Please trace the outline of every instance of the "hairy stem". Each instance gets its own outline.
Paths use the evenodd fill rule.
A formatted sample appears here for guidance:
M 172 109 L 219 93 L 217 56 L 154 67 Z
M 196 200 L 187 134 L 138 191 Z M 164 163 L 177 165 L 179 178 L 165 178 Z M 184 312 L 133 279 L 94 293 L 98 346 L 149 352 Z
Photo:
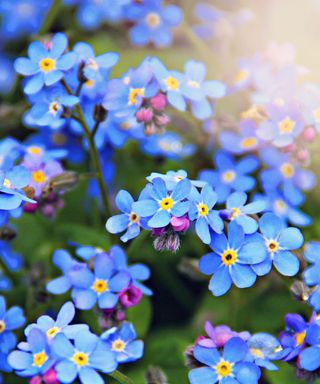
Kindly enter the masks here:
M 110 376 L 119 382 L 119 383 L 124 384 L 134 384 L 134 382 L 129 378 L 120 372 L 120 371 L 117 370 L 112 373 L 108 375 Z
M 75 110 L 77 115 L 73 116 L 80 124 L 82 128 L 87 140 L 89 144 L 89 148 L 90 154 L 94 167 L 96 173 L 96 177 L 98 184 L 105 212 L 108 218 L 111 216 L 111 210 L 107 188 L 104 180 L 103 171 L 98 151 L 95 145 L 94 138 L 88 126 L 82 109 L 80 104 L 75 105 Z M 73 93 L 69 86 L 67 84 L 63 78 L 61 82 L 64 87 L 68 93 L 72 95 Z

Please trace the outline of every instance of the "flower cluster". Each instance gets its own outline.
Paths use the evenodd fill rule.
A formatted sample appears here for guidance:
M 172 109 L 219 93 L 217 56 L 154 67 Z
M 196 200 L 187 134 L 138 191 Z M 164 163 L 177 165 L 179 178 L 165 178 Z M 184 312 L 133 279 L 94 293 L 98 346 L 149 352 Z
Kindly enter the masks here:
M 92 333 L 86 324 L 69 324 L 73 321 L 75 314 L 74 305 L 70 302 L 66 302 L 59 311 L 56 320 L 46 315 L 38 318 L 37 323 L 28 325 L 24 332 L 27 340 L 18 344 L 19 349 L 9 353 L 8 362 L 19 376 L 31 378 L 30 384 L 42 383 L 42 379 L 47 383 L 57 384 L 62 383 L 71 383 L 78 377 L 82 384 L 87 384 L 95 382 L 104 382 L 100 375 L 114 372 L 117 368 L 118 364 L 132 362 L 140 358 L 143 353 L 143 342 L 136 339 L 137 335 L 132 324 L 125 322 L 118 328 L 114 327 L 98 336 Z
M 109 319 L 120 321 L 124 320 L 125 316 L 125 310 L 138 304 L 144 294 L 149 296 L 153 292 L 142 283 L 149 278 L 150 274 L 149 268 L 142 264 L 137 264 L 130 266 L 127 265 L 126 254 L 120 246 L 114 246 L 110 248 L 109 252 L 96 248 L 88 246 L 78 246 L 75 252 L 81 262 L 75 259 L 65 250 L 56 250 L 53 257 L 53 263 L 63 272 L 63 276 L 57 278 L 51 281 L 47 285 L 47 290 L 53 294 L 62 294 L 72 288 L 72 298 L 77 309 L 88 310 L 97 305 L 100 310 L 102 322 Z
M 205 382 L 224 384 L 230 382 L 239 384 L 258 383 L 261 375 L 261 368 L 269 370 L 278 370 L 273 361 L 282 359 L 288 354 L 288 350 L 282 348 L 279 340 L 267 333 L 260 333 L 252 335 L 248 332 L 243 332 L 239 333 L 232 331 L 229 327 L 222 325 L 214 328 L 210 322 L 206 322 L 205 327 L 208 336 L 199 336 L 194 345 L 186 350 L 187 364 L 192 369 L 189 373 L 189 380 L 191 384 L 201 384 Z
M 129 193 L 123 190 L 117 194 L 116 203 L 123 213 L 109 218 L 106 224 L 107 230 L 112 233 L 125 232 L 121 239 L 125 242 L 137 236 L 142 228 L 150 230 L 155 238 L 154 245 L 157 250 L 167 249 L 175 252 L 180 244 L 179 235 L 187 231 L 193 222 L 198 237 L 206 244 L 210 244 L 213 252 L 202 257 L 199 264 L 200 271 L 207 275 L 213 275 L 208 288 L 218 297 L 228 291 L 233 283 L 240 288 L 250 287 L 255 283 L 256 277 L 268 274 L 274 266 L 284 276 L 295 276 L 299 270 L 299 260 L 291 251 L 300 248 L 303 244 L 303 236 L 299 229 L 287 226 L 281 218 L 270 212 L 264 214 L 257 220 L 257 214 L 265 211 L 267 207 L 262 199 L 246 204 L 247 196 L 243 191 L 232 192 L 231 187 L 244 189 L 253 184 L 253 179 L 243 174 L 237 175 L 232 162 L 227 162 L 228 158 L 221 155 L 216 162 L 224 168 L 218 171 L 208 171 L 203 180 L 212 180 L 218 188 L 214 189 L 205 181 L 189 180 L 185 171 L 169 172 L 165 175 L 152 174 L 146 179 L 151 182 L 144 188 L 136 203 Z M 257 160 L 253 158 L 246 158 L 240 163 L 238 170 L 245 172 L 247 165 L 251 170 Z M 218 181 L 230 175 L 234 175 L 234 184 L 226 186 Z M 228 195 L 225 209 L 214 209 L 217 202 L 225 200 Z M 227 224 L 227 236 L 223 229 Z

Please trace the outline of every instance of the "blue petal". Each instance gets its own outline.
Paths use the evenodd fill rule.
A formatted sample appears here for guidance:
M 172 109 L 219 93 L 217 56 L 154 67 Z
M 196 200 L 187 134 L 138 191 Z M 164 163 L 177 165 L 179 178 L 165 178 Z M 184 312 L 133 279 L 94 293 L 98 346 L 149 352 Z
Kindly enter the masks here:
M 209 289 L 215 296 L 219 296 L 223 295 L 230 289 L 232 282 L 229 272 L 228 268 L 223 265 L 222 264 L 216 271 L 210 281 L 209 285 Z
M 236 249 L 237 249 L 243 244 L 244 240 L 244 232 L 241 226 L 239 225 L 235 222 L 231 222 L 228 226 L 228 241 L 231 248 Z
M 179 201 L 184 199 L 188 197 L 190 193 L 192 185 L 190 181 L 190 180 L 186 179 L 186 178 L 181 181 L 177 183 L 172 192 L 171 197 L 174 201 Z
M 29 59 L 25 58 L 19 58 L 15 60 L 14 65 L 16 72 L 25 76 L 29 76 L 34 74 L 39 71 L 39 68 L 37 64 L 33 62 Z
M 131 208 L 132 204 L 134 201 L 130 193 L 124 190 L 120 190 L 117 195 L 116 198 L 116 204 L 117 206 L 122 212 L 129 213 L 131 212 Z
M 119 299 L 117 295 L 110 292 L 106 292 L 100 295 L 98 300 L 99 302 L 99 307 L 103 309 L 111 309 L 115 307 Z
M 91 309 L 95 304 L 97 300 L 97 296 L 94 291 L 83 289 L 73 289 L 72 293 L 72 297 L 74 301 L 75 305 L 78 309 L 87 310 Z
M 11 352 L 8 358 L 8 361 L 11 367 L 18 370 L 23 370 L 31 366 L 33 362 L 32 355 L 29 353 L 21 351 L 15 351 Z
M 139 216 L 144 217 L 148 217 L 154 215 L 154 213 L 158 210 L 159 206 L 157 202 L 153 200 L 149 199 L 147 200 L 140 200 L 132 204 L 132 211 L 134 211 Z
M 239 288 L 246 288 L 251 286 L 255 283 L 256 279 L 256 275 L 250 266 L 244 265 L 243 265 L 236 263 L 230 269 L 230 274 L 233 281 L 235 285 Z
M 62 333 L 58 333 L 55 338 L 54 338 L 52 343 L 52 347 L 54 351 L 59 357 L 68 359 L 72 357 L 74 353 L 74 348 L 73 346 L 66 336 Z
M 281 247 L 285 249 L 292 250 L 296 249 L 302 246 L 304 241 L 303 235 L 299 229 L 290 227 L 291 228 L 286 228 L 281 231 L 279 238 L 279 242 Z
M 167 211 L 163 210 L 161 210 L 157 212 L 156 213 L 148 222 L 148 225 L 152 228 L 161 228 L 167 226 L 170 222 L 170 215 Z
M 265 213 L 261 218 L 259 222 L 260 228 L 261 231 L 264 236 L 269 239 L 273 239 L 277 237 L 284 226 L 283 221 L 277 216 L 272 213 Z
M 51 40 L 51 48 L 50 53 L 52 58 L 56 58 L 62 55 L 65 50 L 66 50 L 68 42 L 67 36 L 65 34 L 61 33 L 58 33 L 54 35 Z
M 211 240 L 211 237 L 208 225 L 208 223 L 204 217 L 199 217 L 196 222 L 195 229 L 196 227 L 196 232 L 202 241 L 206 244 L 210 244 Z
M 56 326 L 60 328 L 67 326 L 73 319 L 75 315 L 75 309 L 73 303 L 69 301 L 70 302 L 66 302 L 61 308 L 58 314 L 56 322 Z
M 208 348 L 197 345 L 196 345 L 194 349 L 194 355 L 197 360 L 202 363 L 209 366 L 213 366 L 217 364 L 219 362 L 221 358 L 220 354 L 216 348 Z
M 126 272 L 119 272 L 110 279 L 109 283 L 109 287 L 111 291 L 115 292 L 119 292 L 125 288 L 127 288 L 130 282 L 131 278 L 130 274 Z
M 104 384 L 104 382 L 100 375 L 93 369 L 88 367 L 82 367 L 79 372 L 79 376 L 82 384 Z
M 95 277 L 107 280 L 112 274 L 114 270 L 115 266 L 114 261 L 110 256 L 104 253 L 101 253 L 96 256 L 95 262 L 94 260 L 94 265 Z
M 48 283 L 46 287 L 47 291 L 53 294 L 61 294 L 67 292 L 71 287 L 71 282 L 67 277 L 63 276 L 60 277 L 55 279 L 49 282 Z
M 25 85 L 24 88 L 24 92 L 29 95 L 37 93 L 44 85 L 44 77 L 42 73 L 39 73 L 27 80 Z
M 226 202 L 226 207 L 229 208 L 236 208 L 244 206 L 247 200 L 247 195 L 243 192 L 233 192 L 228 198 Z
M 204 367 L 200 367 L 202 368 L 197 368 L 190 371 L 188 376 L 191 384 L 200 384 L 209 383 L 213 384 L 217 383 L 218 378 L 216 372 L 212 368 Z
M 225 344 L 224 349 L 223 355 L 224 359 L 230 362 L 237 362 L 243 360 L 246 355 L 247 354 L 249 349 L 247 344 L 244 340 L 239 337 L 235 337 L 233 338 L 232 338 Z
M 113 234 L 119 233 L 124 231 L 128 227 L 130 220 L 129 221 L 129 216 L 126 214 L 118 214 L 120 215 L 116 215 L 109 218 L 106 223 L 106 227 L 107 231 Z
M 298 258 L 295 255 L 288 251 L 278 251 L 274 256 L 274 265 L 276 268 L 282 275 L 287 276 L 292 276 L 296 275 L 299 271 L 300 265 Z
M 189 201 L 186 201 L 182 202 L 178 202 L 175 204 L 174 205 L 171 210 L 172 215 L 179 217 L 180 217 L 187 213 L 190 207 L 190 203 Z
M 265 260 L 268 255 L 266 248 L 262 242 L 246 242 L 241 248 L 238 253 L 239 264 L 240 263 L 245 264 L 256 264 L 260 263 Z
M 63 360 L 57 364 L 55 368 L 57 372 L 58 378 L 62 383 L 73 383 L 77 376 L 77 368 L 75 364 L 70 361 L 66 360 Z
M 199 268 L 201 272 L 207 275 L 211 275 L 214 274 L 217 269 L 221 264 L 221 258 L 217 255 L 214 253 L 209 253 L 209 254 L 202 256 L 199 262 Z
M 300 363 L 301 367 L 309 371 L 313 371 L 319 368 L 320 366 L 320 348 L 318 347 L 309 347 L 311 348 L 306 348 L 300 355 Z
M 99 340 L 98 336 L 90 332 L 84 332 L 82 333 L 77 335 L 75 339 L 75 348 L 79 351 L 89 354 L 95 349 Z

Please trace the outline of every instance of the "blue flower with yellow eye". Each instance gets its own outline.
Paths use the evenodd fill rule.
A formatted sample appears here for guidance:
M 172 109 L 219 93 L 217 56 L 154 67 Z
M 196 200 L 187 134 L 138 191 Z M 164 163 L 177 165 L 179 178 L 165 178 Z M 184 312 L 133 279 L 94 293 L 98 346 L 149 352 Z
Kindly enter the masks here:
M 300 204 L 304 201 L 304 197 L 300 190 L 309 191 L 316 185 L 316 179 L 315 175 L 311 170 L 303 169 L 297 164 L 296 164 L 291 160 L 289 155 L 281 152 L 275 148 L 269 147 L 261 151 L 261 159 L 269 168 L 261 171 L 260 176 L 264 190 L 274 190 L 281 186 L 284 194 L 293 204 Z
M 261 140 L 257 137 L 256 132 L 256 123 L 252 120 L 244 120 L 239 123 L 240 132 L 236 132 L 232 131 L 224 130 L 218 133 L 219 141 L 221 148 L 233 154 L 242 154 L 255 151 L 261 146 Z
M 64 333 L 69 339 L 74 337 L 79 332 L 83 332 L 88 330 L 88 325 L 84 324 L 78 324 L 70 325 L 70 323 L 73 319 L 75 315 L 75 310 L 74 306 L 72 302 L 66 302 L 61 308 L 55 320 L 50 317 L 45 315 L 38 318 L 37 323 L 28 325 L 25 330 L 25 335 L 27 336 L 31 330 L 35 328 L 39 329 L 45 333 L 49 341 L 53 340 L 60 332 Z
M 186 99 L 182 93 L 182 86 L 186 80 L 185 75 L 179 72 L 175 71 L 169 71 L 158 58 L 151 59 L 151 64 L 153 69 L 154 75 L 158 82 L 161 90 L 166 93 L 168 102 L 171 105 L 175 108 L 181 111 L 185 111 L 187 106 Z
M 114 65 L 118 62 L 119 58 L 119 54 L 113 52 L 109 52 L 96 56 L 93 49 L 91 45 L 86 43 L 80 42 L 75 45 L 73 49 L 74 51 L 78 55 L 78 59 L 83 66 L 83 73 L 87 79 L 92 80 L 99 81 L 103 80 Z
M 206 169 L 199 172 L 199 179 L 208 183 L 213 187 L 218 195 L 218 202 L 220 203 L 225 201 L 231 192 L 236 191 L 240 191 L 244 192 L 252 190 L 256 183 L 255 179 L 247 174 L 255 171 L 259 167 L 259 162 L 255 156 L 248 156 L 243 158 L 236 163 L 233 157 L 229 154 L 223 151 L 218 151 L 214 158 L 214 162 L 218 170 L 212 170 Z
M 298 249 L 303 245 L 304 239 L 300 230 L 293 227 L 286 227 L 283 221 L 278 217 L 272 213 L 265 213 L 259 221 L 259 226 L 261 234 L 255 233 L 257 234 L 252 235 L 254 240 L 259 240 L 264 244 L 265 260 L 261 263 L 253 266 L 254 271 L 260 276 L 269 273 L 273 264 L 278 271 L 283 275 L 288 276 L 293 276 L 297 274 L 300 266 L 299 259 L 291 251 Z
M 299 363 L 302 368 L 308 371 L 313 371 L 317 370 L 320 366 L 320 324 L 312 324 L 307 331 L 306 334 L 305 340 L 309 347 L 304 349 L 301 353 L 299 357 Z
M 31 175 L 29 171 L 23 166 L 17 165 L 10 170 L 6 172 L 0 170 L 0 210 L 10 210 L 18 208 L 23 202 L 35 202 L 26 196 L 23 190 L 31 181 Z
M 266 106 L 266 111 L 268 115 L 269 119 L 261 122 L 257 129 L 257 136 L 266 141 L 270 142 L 277 147 L 284 147 L 290 145 L 293 141 L 303 129 L 304 125 L 299 105 L 295 103 L 285 103 L 277 105 L 275 102 Z
M 16 306 L 6 309 L 6 303 L 4 297 L 0 295 L 0 352 L 7 353 L 16 346 L 16 337 L 12 331 L 17 329 L 21 327 L 25 322 L 25 318 L 23 312 L 21 308 Z
M 139 200 L 132 205 L 133 211 L 137 213 L 141 217 L 148 218 L 148 226 L 152 228 L 160 228 L 165 227 L 169 224 L 171 219 L 173 216 L 180 217 L 187 213 L 190 205 L 189 201 L 186 201 L 191 191 L 191 182 L 187 179 L 181 180 L 170 193 L 168 190 L 165 181 L 160 178 L 155 178 L 153 181 L 153 185 L 150 191 L 150 198 Z
M 224 346 L 222 352 L 215 348 L 208 348 L 197 345 L 194 349 L 194 357 L 203 367 L 192 369 L 189 374 L 189 380 L 191 384 L 217 383 L 222 384 L 257 384 L 261 375 L 261 372 L 258 366 L 250 362 L 245 361 L 245 358 L 248 352 L 248 346 L 245 341 L 238 337 L 232 337 Z
M 106 309 L 111 309 L 115 307 L 118 302 L 119 298 L 117 294 L 130 285 L 131 277 L 129 273 L 125 271 L 117 271 L 115 262 L 107 253 L 99 253 L 94 260 L 94 273 L 88 268 L 72 269 L 69 273 L 73 288 L 72 293 L 72 297 L 77 308 L 84 310 L 90 310 L 98 301 L 99 308 Z
M 163 134 L 156 134 L 149 137 L 145 137 L 141 144 L 141 149 L 149 155 L 154 156 L 159 156 L 171 159 L 179 159 L 191 156 L 195 151 L 195 146 L 189 143 L 185 144 L 182 139 L 177 133 L 173 132 L 167 132 Z
M 227 198 L 225 210 L 220 211 L 220 216 L 224 219 L 228 220 L 233 221 L 233 220 L 243 228 L 245 234 L 251 234 L 257 231 L 258 227 L 257 219 L 256 220 L 250 216 L 261 212 L 265 210 L 267 205 L 264 200 L 259 200 L 246 204 L 247 199 L 247 195 L 243 192 L 234 192 Z
M 282 348 L 279 340 L 273 336 L 269 334 L 265 333 L 258 333 L 251 336 L 248 341 L 249 352 L 247 356 L 246 360 L 253 362 L 260 367 L 265 368 L 269 370 L 278 370 L 278 367 L 271 361 L 279 360 L 283 359 L 289 352 L 290 350 Z
M 261 242 L 248 239 L 245 235 L 241 226 L 232 221 L 228 226 L 228 239 L 224 233 L 220 234 L 213 234 L 210 246 L 213 252 L 201 257 L 199 264 L 199 268 L 201 272 L 207 275 L 213 275 L 209 284 L 209 288 L 214 296 L 220 296 L 226 293 L 231 288 L 232 282 L 239 288 L 246 288 L 252 286 L 256 280 L 256 274 L 252 268 L 253 265 L 262 262 L 266 256 L 264 246 Z
M 195 221 L 195 225 L 196 233 L 205 244 L 210 244 L 211 240 L 211 230 L 217 233 L 222 233 L 224 226 L 223 220 L 221 218 L 218 211 L 213 210 L 214 205 L 216 204 L 217 198 L 217 194 L 215 193 L 210 185 L 206 184 L 202 189 L 200 193 L 198 191 L 194 186 L 192 189 L 190 195 L 190 201 L 191 201 L 189 213 L 189 217 L 191 221 Z
M 282 347 L 288 351 L 287 355 L 282 359 L 285 361 L 290 361 L 296 358 L 302 351 L 306 345 L 306 336 L 310 325 L 301 315 L 297 314 L 287 314 L 285 317 L 286 326 L 286 330 L 280 334 L 280 340 Z
M 31 109 L 27 113 L 35 124 L 42 127 L 49 126 L 50 128 L 57 129 L 61 127 L 65 122 L 65 117 L 63 117 L 63 113 L 67 110 L 71 110 L 75 105 L 79 103 L 79 98 L 75 96 L 67 94 L 62 86 L 55 86 L 45 91 L 41 92 L 38 94 L 34 95 L 35 102 Z M 24 117 L 28 119 L 28 116 Z
M 204 63 L 191 60 L 185 64 L 185 80 L 182 86 L 182 93 L 191 103 L 191 108 L 193 115 L 197 118 L 202 120 L 207 119 L 213 114 L 213 109 L 211 104 L 208 99 L 208 98 L 216 100 L 222 98 L 226 93 L 226 85 L 219 81 L 212 80 L 210 81 L 205 81 L 206 71 L 206 67 Z
M 73 52 L 64 53 L 67 48 L 68 40 L 65 34 L 61 33 L 57 33 L 46 45 L 40 42 L 35 42 L 31 43 L 28 49 L 29 58 L 17 58 L 14 65 L 16 72 L 24 76 L 28 77 L 24 87 L 24 92 L 27 94 L 34 94 L 40 91 L 45 86 L 50 86 L 61 80 L 64 76 L 65 72 L 71 69 L 75 64 L 78 56 Z
M 147 229 L 148 227 L 146 224 L 146 219 L 141 218 L 133 210 L 132 205 L 135 203 L 132 197 L 126 190 L 122 190 L 117 193 L 116 199 L 116 204 L 119 209 L 124 213 L 122 214 L 116 215 L 109 218 L 106 223 L 106 228 L 108 232 L 113 233 L 126 232 L 120 237 L 123 242 L 130 240 L 139 235 L 141 226 Z
M 140 3 L 136 3 L 134 2 L 126 8 L 126 18 L 136 24 L 130 29 L 129 34 L 131 40 L 133 44 L 141 46 L 151 43 L 158 47 L 164 47 L 169 46 L 172 42 L 172 34 L 171 29 L 179 25 L 183 18 L 183 11 L 177 6 L 172 4 L 170 5 L 164 6 L 162 0 L 149 0 L 148 2 Z
M 59 381 L 62 383 L 70 383 L 75 381 L 77 376 L 82 384 L 104 383 L 103 381 L 97 370 L 98 370 L 104 373 L 110 373 L 117 369 L 117 363 L 112 352 L 105 346 L 101 342 L 98 336 L 95 335 L 88 331 L 83 331 L 76 335 L 73 343 L 62 333 L 60 333 L 54 338 L 52 346 L 54 352 L 57 356 L 59 360 L 55 367 Z
M 132 116 L 140 107 L 144 99 L 155 95 L 158 89 L 157 84 L 153 81 L 153 74 L 150 66 L 147 61 L 141 64 L 137 69 L 131 70 L 120 79 L 113 79 L 108 82 L 106 89 L 105 96 L 102 103 L 103 107 L 108 111 L 113 111 L 116 117 L 125 117 Z
M 290 222 L 291 224 L 304 227 L 310 225 L 312 222 L 312 218 L 298 208 L 300 204 L 297 204 L 296 202 L 300 196 L 295 197 L 291 195 L 286 197 L 283 192 L 279 190 L 267 190 L 264 195 L 259 194 L 255 195 L 254 200 L 265 200 L 267 206 L 267 210 L 272 212 L 282 219 L 284 223 Z
M 103 342 L 103 345 L 107 345 L 109 349 L 114 355 L 115 358 L 118 363 L 126 363 L 135 361 L 139 359 L 143 356 L 144 345 L 142 340 L 136 340 L 137 336 L 134 326 L 130 323 L 124 322 L 119 329 L 115 327 L 112 328 L 103 333 L 100 337 Z
M 19 346 L 21 350 L 15 350 L 9 354 L 8 361 L 10 365 L 18 376 L 29 377 L 44 373 L 54 364 L 54 360 L 51 349 L 48 344 L 46 335 L 39 329 L 33 328 L 27 336 L 27 343 L 20 343 Z

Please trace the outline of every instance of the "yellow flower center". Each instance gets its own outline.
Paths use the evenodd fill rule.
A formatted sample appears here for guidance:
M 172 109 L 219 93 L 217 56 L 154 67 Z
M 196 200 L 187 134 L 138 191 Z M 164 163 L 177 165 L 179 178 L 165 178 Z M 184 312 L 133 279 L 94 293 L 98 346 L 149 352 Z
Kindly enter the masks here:
M 238 208 L 232 208 L 231 211 L 232 209 L 232 213 L 230 218 L 232 219 L 230 220 L 233 220 L 241 214 L 241 210 Z
M 203 203 L 199 203 L 201 204 L 198 204 L 198 211 L 201 217 L 202 216 L 207 216 L 209 212 L 209 209 L 207 205 Z
M 57 101 L 53 101 L 49 106 L 49 113 L 53 115 L 56 115 L 59 110 L 60 106 L 60 105 Z
M 314 118 L 316 122 L 320 122 L 320 108 L 319 108 L 315 110 L 314 109 L 313 114 Z
M 161 19 L 158 13 L 152 12 L 150 12 L 146 17 L 146 23 L 152 28 L 157 28 L 161 23 Z
M 255 146 L 256 144 L 257 146 L 257 139 L 254 137 L 249 137 L 244 139 L 243 139 L 240 144 L 241 147 L 245 149 L 247 149 Z
M 249 75 L 249 71 L 245 69 L 241 69 L 243 70 L 238 71 L 236 75 L 235 76 L 235 81 L 237 84 L 242 82 L 246 80 L 247 79 Z
M 108 288 L 108 285 L 106 281 L 101 279 L 96 279 L 93 285 L 94 292 L 95 290 L 97 293 L 101 293 L 105 292 Z
M 278 251 L 279 249 L 279 242 L 275 240 L 268 240 L 266 244 L 267 245 L 267 249 L 269 253 L 273 253 Z
M 125 121 L 121 123 L 120 126 L 122 130 L 129 130 L 131 127 L 130 121 Z
M 3 182 L 3 185 L 7 188 L 11 188 L 12 186 L 12 185 L 9 179 L 7 178 L 5 178 Z
M 281 165 L 280 170 L 284 177 L 288 178 L 292 178 L 295 172 L 294 166 L 290 163 L 285 163 Z
M 27 150 L 27 152 L 33 155 L 41 155 L 43 152 L 42 148 L 35 146 L 30 146 Z
M 221 257 L 222 261 L 226 266 L 230 266 L 237 262 L 237 253 L 235 250 L 231 249 L 227 249 L 222 255 Z
M 39 64 L 40 68 L 43 72 L 48 72 L 53 70 L 56 69 L 56 61 L 54 59 L 50 58 L 45 58 L 41 60 Z
M 279 199 L 275 201 L 275 205 L 276 209 L 280 212 L 284 212 L 286 210 L 287 206 L 285 202 L 283 200 Z
M 225 361 L 221 361 L 217 364 L 216 369 L 218 376 L 223 377 L 230 376 L 232 372 L 232 366 L 229 362 Z
M 95 84 L 95 81 L 91 79 L 87 80 L 84 84 L 87 88 L 93 88 Z
M 33 365 L 37 367 L 42 367 L 44 363 L 48 360 L 48 357 L 44 350 L 41 352 L 37 353 L 33 355 Z
M 112 344 L 112 350 L 116 351 L 117 352 L 123 352 L 125 348 L 125 342 L 122 340 L 120 339 L 115 340 Z
M 2 320 L 0 320 L 0 334 L 4 332 L 6 328 L 6 325 L 4 321 Z
M 163 198 L 160 202 L 159 204 L 161 208 L 161 209 L 165 210 L 169 210 L 173 207 L 174 203 L 173 199 L 170 197 L 165 197 L 167 198 Z
M 139 222 L 139 217 L 135 212 L 131 212 L 130 215 L 130 219 L 129 217 L 130 223 L 135 223 Z
M 302 345 L 304 343 L 306 335 L 306 331 L 302 331 L 304 332 L 296 333 L 294 337 L 298 345 Z
M 88 358 L 87 354 L 86 354 L 82 352 L 77 352 L 73 355 L 72 359 L 75 364 L 81 367 L 82 367 L 88 364 Z
M 144 97 L 144 92 L 145 92 L 144 88 L 131 88 L 129 94 L 129 104 L 132 105 L 136 105 L 138 103 L 139 99 L 139 97 Z
M 92 69 L 94 70 L 98 70 L 99 68 L 99 66 L 95 60 L 91 58 L 92 59 L 89 59 L 87 66 Z
M 32 179 L 35 183 L 39 183 L 40 184 L 45 182 L 46 180 L 46 176 L 44 172 L 40 170 L 36 171 L 35 170 L 32 174 Z
M 224 172 L 222 176 L 223 180 L 224 181 L 228 183 L 232 182 L 235 178 L 236 177 L 236 173 L 234 171 L 230 170 L 225 172 Z
M 52 338 L 57 335 L 58 332 L 59 334 L 60 330 L 58 327 L 53 327 L 51 328 L 46 332 L 48 333 L 46 333 L 48 338 Z
M 178 90 L 180 88 L 180 84 L 179 80 L 171 76 L 164 80 L 165 84 L 169 90 Z
M 279 122 L 278 124 L 280 133 L 283 134 L 288 134 L 292 133 L 296 124 L 291 118 L 287 117 L 286 118 Z
M 253 356 L 259 358 L 264 358 L 264 353 L 260 350 L 262 349 L 256 348 L 250 348 L 250 351 Z
M 258 124 L 264 120 L 266 119 L 266 114 L 263 108 L 263 107 L 257 105 L 253 105 L 248 109 L 246 110 L 241 113 L 241 118 L 244 119 L 249 119 L 253 120 Z

